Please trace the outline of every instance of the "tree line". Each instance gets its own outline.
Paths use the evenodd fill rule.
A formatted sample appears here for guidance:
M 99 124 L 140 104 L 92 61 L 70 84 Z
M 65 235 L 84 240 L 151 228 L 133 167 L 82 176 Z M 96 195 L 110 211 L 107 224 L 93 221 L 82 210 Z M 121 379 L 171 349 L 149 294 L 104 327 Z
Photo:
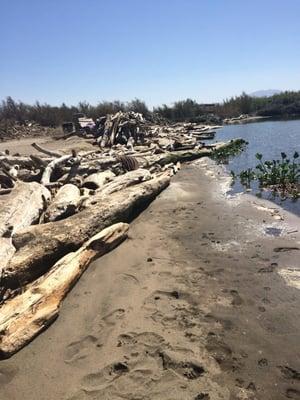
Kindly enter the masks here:
M 43 126 L 51 126 L 55 127 L 66 121 L 71 121 L 74 113 L 82 113 L 89 117 L 95 119 L 104 115 L 121 111 L 133 111 L 141 113 L 147 118 L 152 119 L 159 117 L 170 121 L 177 122 L 189 121 L 194 122 L 209 122 L 216 123 L 220 122 L 225 118 L 238 116 L 244 114 L 279 117 L 284 116 L 300 116 L 300 91 L 288 91 L 269 97 L 252 97 L 243 92 L 240 96 L 233 97 L 218 104 L 201 104 L 194 100 L 188 99 L 176 102 L 169 106 L 165 104 L 150 111 L 145 102 L 139 99 L 135 99 L 129 102 L 114 101 L 110 102 L 106 101 L 102 101 L 96 105 L 92 105 L 86 102 L 81 102 L 76 106 L 68 106 L 64 103 L 60 106 L 52 106 L 48 104 L 42 104 L 38 102 L 32 105 L 20 101 L 16 101 L 9 97 L 2 101 L 0 105 L 0 121 L 2 125 L 17 122 L 21 124 L 27 121 L 34 121 Z
M 141 113 L 147 117 L 150 112 L 144 101 L 137 99 L 135 99 L 130 102 L 113 101 L 111 102 L 105 101 L 101 102 L 94 106 L 86 102 L 81 102 L 76 106 L 68 106 L 64 103 L 59 106 L 52 106 L 48 104 L 42 104 L 38 102 L 32 105 L 20 101 L 16 101 L 10 97 L 8 97 L 0 103 L 0 121 L 10 121 L 17 122 L 21 124 L 27 121 L 33 121 L 43 126 L 47 126 L 54 127 L 58 126 L 64 122 L 71 121 L 74 113 L 82 113 L 89 117 L 95 119 L 102 116 L 120 111 L 133 111 Z

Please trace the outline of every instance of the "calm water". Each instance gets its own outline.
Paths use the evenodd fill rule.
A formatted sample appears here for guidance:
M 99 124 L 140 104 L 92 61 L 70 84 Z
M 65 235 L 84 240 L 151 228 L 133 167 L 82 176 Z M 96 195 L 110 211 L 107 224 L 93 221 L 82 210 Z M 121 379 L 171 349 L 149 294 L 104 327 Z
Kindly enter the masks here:
M 281 157 L 280 153 L 285 152 L 290 158 L 297 150 L 300 154 L 300 119 L 296 120 L 284 121 L 268 121 L 238 125 L 226 126 L 216 132 L 216 140 L 221 141 L 225 141 L 234 138 L 244 138 L 249 144 L 244 152 L 230 160 L 227 166 L 228 170 L 232 170 L 237 173 L 245 169 L 256 166 L 258 162 L 254 155 L 260 152 L 265 160 L 280 159 Z M 279 198 L 274 198 L 270 192 L 263 192 L 263 197 L 276 203 L 300 216 L 300 198 L 296 201 L 288 199 L 283 201 Z M 242 192 L 244 189 L 239 182 L 236 182 L 231 190 L 234 192 Z M 254 190 L 251 192 L 255 195 L 258 190 Z

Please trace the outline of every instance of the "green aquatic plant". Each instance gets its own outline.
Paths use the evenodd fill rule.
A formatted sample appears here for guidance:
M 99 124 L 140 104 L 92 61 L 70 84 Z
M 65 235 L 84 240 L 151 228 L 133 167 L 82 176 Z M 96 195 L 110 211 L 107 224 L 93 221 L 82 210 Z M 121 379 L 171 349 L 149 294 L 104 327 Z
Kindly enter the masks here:
M 234 141 L 233 142 L 232 140 L 230 145 L 224 148 L 218 149 L 214 149 L 211 156 L 216 162 L 220 163 L 227 164 L 230 158 L 238 154 L 243 151 L 248 143 L 243 139 L 238 139 Z
M 252 181 L 258 181 L 260 188 L 269 188 L 273 190 L 273 192 L 278 193 L 283 197 L 289 195 L 295 198 L 299 198 L 300 182 L 300 164 L 298 160 L 299 156 L 298 151 L 293 154 L 292 161 L 283 151 L 281 154 L 281 159 L 263 161 L 263 154 L 257 153 L 255 156 L 259 162 L 255 168 L 250 168 L 243 170 L 238 174 L 232 173 L 233 179 L 239 178 L 242 185 L 250 189 Z

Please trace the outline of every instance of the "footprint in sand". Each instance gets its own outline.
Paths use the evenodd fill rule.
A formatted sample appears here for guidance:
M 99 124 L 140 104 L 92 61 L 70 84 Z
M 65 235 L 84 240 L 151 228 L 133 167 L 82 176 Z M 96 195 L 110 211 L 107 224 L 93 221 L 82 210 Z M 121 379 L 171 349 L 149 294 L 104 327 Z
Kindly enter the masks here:
M 239 306 L 242 305 L 243 301 L 239 294 L 237 290 L 231 290 L 230 292 L 232 296 L 233 299 L 232 300 L 231 304 L 235 306 Z
M 300 248 L 296 247 L 291 247 L 285 246 L 287 247 L 277 247 L 272 250 L 275 252 L 280 252 L 295 251 L 300 250 Z
M 276 268 L 279 265 L 276 263 L 271 263 L 271 264 L 265 267 L 260 268 L 258 271 L 258 273 L 270 273 L 274 272 Z
M 209 394 L 205 393 L 200 393 L 193 399 L 196 400 L 210 400 L 210 398 Z
M 284 378 L 289 379 L 296 380 L 300 380 L 300 372 L 290 367 L 286 366 L 280 366 L 278 367 Z
M 221 340 L 219 338 L 216 334 L 212 333 L 210 333 L 207 338 L 207 340 L 206 349 L 211 353 L 214 358 L 223 369 L 228 370 L 237 369 L 238 366 L 235 359 L 234 359 L 231 348 L 224 342 Z
M 197 379 L 202 376 L 205 372 L 205 370 L 201 364 L 195 361 L 184 360 L 180 360 L 176 359 L 169 354 L 165 352 L 160 352 L 159 355 L 162 361 L 162 365 L 163 369 L 169 369 L 173 370 L 178 374 L 189 380 Z
M 128 373 L 129 369 L 127 363 L 123 362 L 118 362 L 108 365 L 102 369 L 94 373 L 91 373 L 84 376 L 81 381 L 83 390 L 87 392 L 92 392 L 96 390 L 100 390 L 103 389 L 109 385 L 114 381 L 124 374 Z
M 147 332 L 137 333 L 133 332 L 119 335 L 118 340 L 118 347 L 126 347 L 133 348 L 136 350 L 140 351 L 147 348 L 154 349 L 160 349 L 166 345 L 165 340 L 162 336 L 153 332 Z
M 119 320 L 124 318 L 125 310 L 121 308 L 118 308 L 109 313 L 103 317 L 102 316 L 102 321 L 108 326 L 114 326 Z
M 296 389 L 292 388 L 288 388 L 286 391 L 286 397 L 290 399 L 299 400 L 300 398 L 300 391 Z
M 83 359 L 87 357 L 90 353 L 95 351 L 96 349 L 101 347 L 101 345 L 98 341 L 98 338 L 94 336 L 90 335 L 88 335 L 77 341 L 70 343 L 66 348 L 65 353 L 65 357 L 66 357 L 64 361 L 69 364 Z
M 2 385 L 10 383 L 18 372 L 18 369 L 15 368 L 7 365 L 7 366 L 0 367 L 0 384 Z

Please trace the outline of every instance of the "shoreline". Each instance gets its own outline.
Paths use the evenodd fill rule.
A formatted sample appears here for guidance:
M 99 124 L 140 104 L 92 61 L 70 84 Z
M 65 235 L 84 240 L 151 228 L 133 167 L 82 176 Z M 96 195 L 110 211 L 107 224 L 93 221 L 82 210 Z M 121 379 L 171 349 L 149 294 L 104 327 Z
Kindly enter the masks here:
M 298 398 L 299 380 L 289 370 L 300 371 L 300 361 L 297 355 L 300 291 L 288 285 L 277 272 L 283 268 L 296 267 L 300 251 L 287 249 L 300 246 L 299 219 L 281 208 L 278 214 L 273 203 L 247 195 L 228 197 L 226 191 L 230 177 L 226 176 L 217 165 L 208 159 L 202 159 L 184 167 L 182 171 L 172 179 L 170 186 L 130 225 L 130 239 L 115 250 L 92 264 L 63 303 L 60 317 L 51 327 L 9 360 L 0 361 L 1 381 L 0 394 L 8 400 L 31 399 L 124 399 L 228 399 L 270 399 Z M 264 228 L 282 226 L 286 227 L 279 237 L 267 235 Z M 290 228 L 299 232 L 289 233 Z

